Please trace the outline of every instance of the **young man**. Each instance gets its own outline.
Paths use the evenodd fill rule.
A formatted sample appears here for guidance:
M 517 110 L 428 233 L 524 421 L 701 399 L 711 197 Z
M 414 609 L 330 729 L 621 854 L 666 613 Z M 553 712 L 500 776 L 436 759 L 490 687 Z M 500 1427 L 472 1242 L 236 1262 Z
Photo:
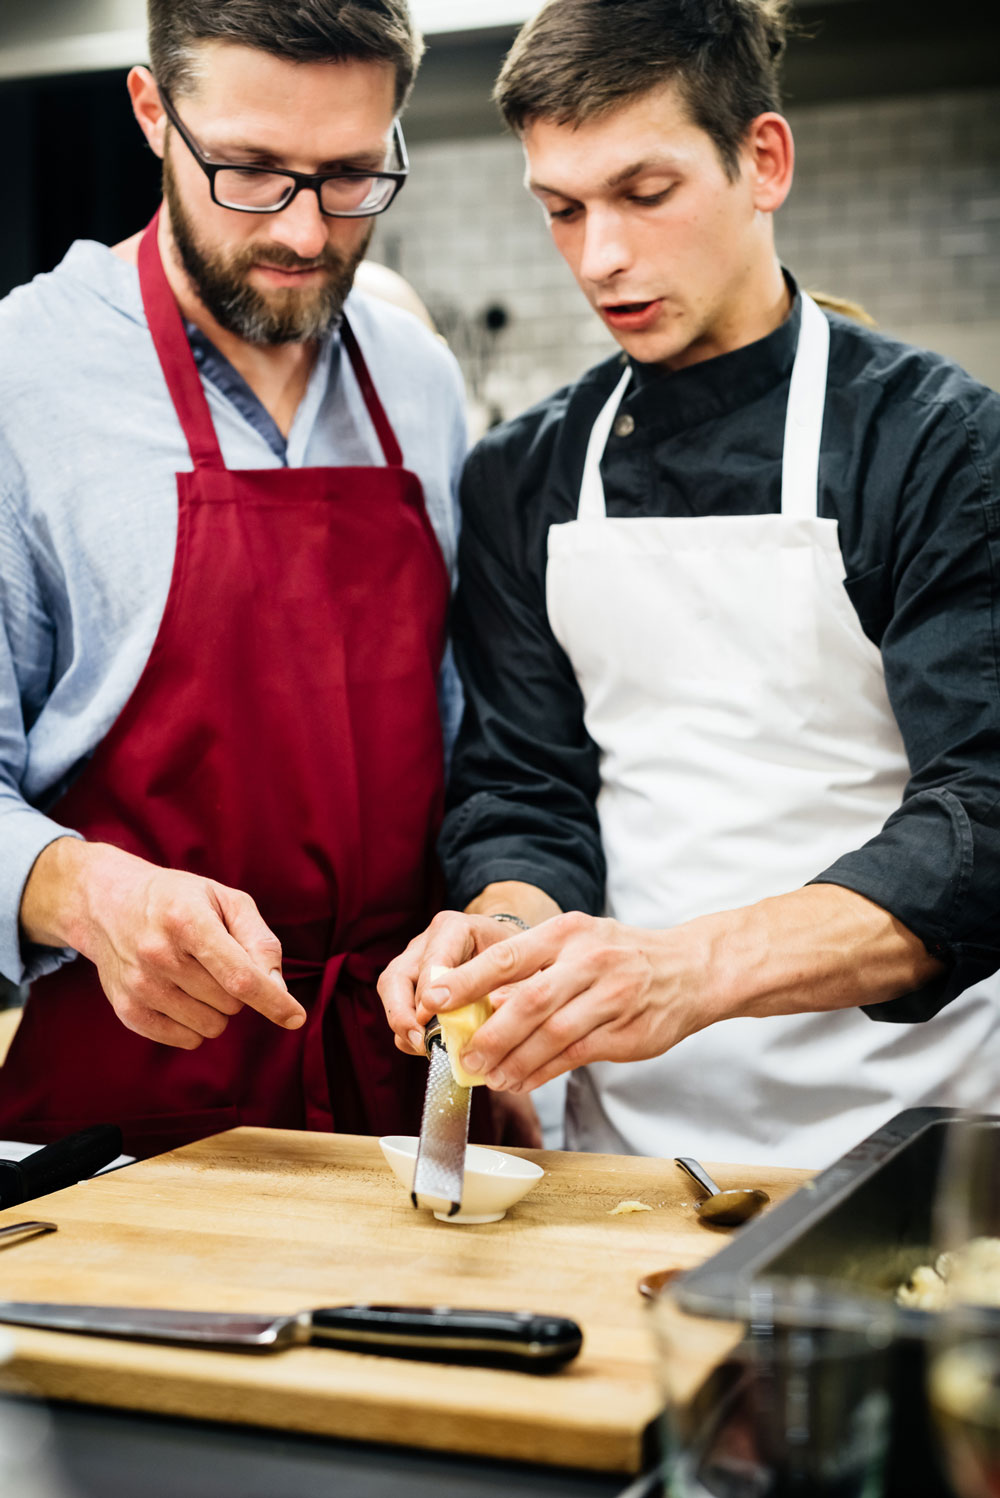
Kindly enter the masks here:
M 406 155 L 398 122 L 422 52 L 404 0 L 307 0 L 292 8 L 265 0 L 150 0 L 150 70 L 136 67 L 127 80 L 137 121 L 163 165 L 164 206 L 149 228 L 114 248 L 77 242 L 59 268 L 9 296 L 0 318 L 0 972 L 33 988 L 0 1084 L 0 1136 L 43 1141 L 97 1119 L 121 1122 L 128 1151 L 144 1155 L 237 1123 L 381 1132 L 416 1128 L 426 1069 L 392 1048 L 373 983 L 381 966 L 430 917 L 429 874 L 442 803 L 442 736 L 457 706 L 457 684 L 442 663 L 456 533 L 454 493 L 465 446 L 462 386 L 452 357 L 412 316 L 350 291 L 375 221 L 406 180 Z
M 477 1033 L 464 1060 L 495 1088 L 522 1093 L 570 1068 L 568 1138 L 579 1148 L 821 1166 L 905 1105 L 955 1100 L 964 1072 L 998 1064 L 1000 1025 L 994 971 L 1000 961 L 1000 620 L 994 576 L 1000 549 L 1000 400 L 952 365 L 819 310 L 777 262 L 772 224 L 792 184 L 793 142 L 778 108 L 777 66 L 784 39 L 781 7 L 772 0 L 550 0 L 517 40 L 498 83 L 499 106 L 524 143 L 529 187 L 545 209 L 555 244 L 623 352 L 482 442 L 466 469 L 456 644 L 468 699 L 442 847 L 453 896 L 469 913 L 442 916 L 383 977 L 381 991 L 400 1046 L 416 1046 L 426 1016 L 491 992 L 498 1011 Z M 430 967 L 464 964 L 434 985 Z

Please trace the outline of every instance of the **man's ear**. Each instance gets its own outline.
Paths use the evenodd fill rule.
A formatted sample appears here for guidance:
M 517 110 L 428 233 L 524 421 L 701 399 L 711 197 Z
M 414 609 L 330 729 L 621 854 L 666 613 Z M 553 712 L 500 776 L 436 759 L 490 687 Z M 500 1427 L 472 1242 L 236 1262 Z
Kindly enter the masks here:
M 784 117 L 774 112 L 768 112 L 759 116 L 751 123 L 741 152 L 744 170 L 751 185 L 754 207 L 762 213 L 773 213 L 782 206 L 791 188 L 794 171 L 794 143 L 790 127 Z
M 163 109 L 155 79 L 147 67 L 137 66 L 131 69 L 127 78 L 127 86 L 135 117 L 150 147 L 161 160 L 164 154 L 167 119 Z

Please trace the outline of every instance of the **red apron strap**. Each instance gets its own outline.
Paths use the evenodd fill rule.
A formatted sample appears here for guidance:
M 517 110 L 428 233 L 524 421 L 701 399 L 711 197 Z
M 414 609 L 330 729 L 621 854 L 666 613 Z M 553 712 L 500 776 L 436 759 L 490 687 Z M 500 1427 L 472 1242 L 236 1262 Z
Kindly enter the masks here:
M 369 414 L 379 439 L 387 465 L 391 467 L 401 467 L 403 460 L 401 449 L 378 395 L 356 337 L 345 316 L 341 328 L 342 338 L 350 359 Z
M 225 465 L 208 404 L 175 297 L 169 285 L 158 248 L 157 232 L 160 213 L 159 209 L 141 238 L 138 261 L 141 294 L 149 327 L 164 376 L 196 469 L 224 469 Z

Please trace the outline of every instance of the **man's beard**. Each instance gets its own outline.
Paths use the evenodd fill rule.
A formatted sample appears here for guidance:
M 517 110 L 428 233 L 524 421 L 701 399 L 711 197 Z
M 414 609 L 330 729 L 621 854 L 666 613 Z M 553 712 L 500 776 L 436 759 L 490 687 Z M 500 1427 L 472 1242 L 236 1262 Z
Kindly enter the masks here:
M 355 273 L 369 246 L 374 226 L 370 223 L 360 248 L 349 258 L 328 245 L 317 260 L 303 260 L 286 246 L 274 243 L 265 246 L 249 245 L 228 254 L 206 252 L 198 242 L 192 223 L 182 202 L 170 161 L 164 158 L 163 188 L 170 215 L 173 238 L 181 263 L 203 305 L 223 328 L 249 343 L 269 346 L 320 339 L 339 317 L 354 280 Z M 256 289 L 247 278 L 252 267 L 262 264 L 286 270 L 320 269 L 326 274 L 323 283 L 316 287 L 275 289 L 270 295 Z

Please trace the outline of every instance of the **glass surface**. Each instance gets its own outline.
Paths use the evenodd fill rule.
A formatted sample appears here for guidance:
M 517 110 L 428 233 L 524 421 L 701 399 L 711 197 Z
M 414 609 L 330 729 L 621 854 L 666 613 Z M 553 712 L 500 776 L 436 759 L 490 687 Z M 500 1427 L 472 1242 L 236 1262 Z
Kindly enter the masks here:
M 889 1409 L 887 1382 L 893 1315 L 891 1304 L 835 1289 L 830 1282 L 793 1277 L 761 1281 L 748 1288 L 745 1321 L 722 1322 L 684 1312 L 673 1293 L 667 1290 L 653 1307 L 664 1395 L 664 1494 L 671 1498 L 877 1498 L 882 1491 Z
M 22 1398 L 0 1397 L 0 1493 L 5 1498 L 74 1498 L 72 1491 L 59 1472 L 53 1456 L 51 1422 L 43 1405 Z M 8 1377 L 5 1381 L 5 1395 L 10 1393 L 30 1395 L 31 1390 L 13 1385 Z M 10 1346 L 4 1333 L 0 1333 L 0 1363 L 5 1362 Z
M 925 1276 L 931 1298 L 944 1302 L 934 1313 L 929 1339 L 928 1390 L 931 1410 L 946 1469 L 957 1498 L 1000 1498 L 1000 1121 L 965 1119 L 949 1125 L 935 1209 L 935 1236 L 941 1252 Z
M 220 168 L 215 172 L 214 187 L 216 201 L 222 206 L 260 212 L 272 212 L 286 205 L 294 194 L 295 182 L 283 173 L 254 171 L 248 169 Z M 320 204 L 328 216 L 367 216 L 381 211 L 396 193 L 395 180 L 377 177 L 354 175 L 325 177 L 319 185 Z

